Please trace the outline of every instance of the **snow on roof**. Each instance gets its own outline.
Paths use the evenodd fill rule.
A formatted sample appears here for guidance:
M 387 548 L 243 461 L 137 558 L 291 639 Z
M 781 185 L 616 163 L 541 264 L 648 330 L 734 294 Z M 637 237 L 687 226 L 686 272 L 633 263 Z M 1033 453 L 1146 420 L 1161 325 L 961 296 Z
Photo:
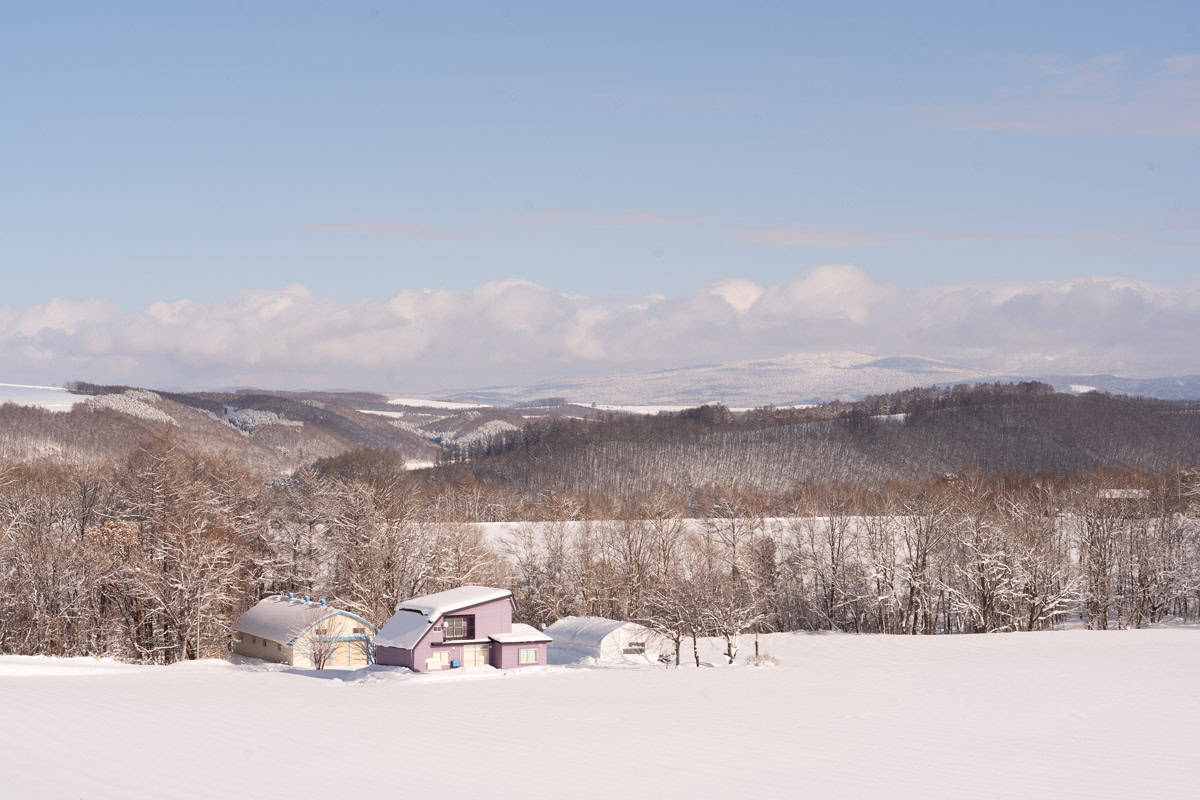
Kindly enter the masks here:
M 446 614 L 485 602 L 511 597 L 510 590 L 477 586 L 464 586 L 441 592 L 414 598 L 397 604 L 396 612 L 380 629 L 375 639 L 375 645 L 380 646 L 412 649 L 439 618 Z
M 583 642 L 597 644 L 607 635 L 627 625 L 641 627 L 634 623 L 593 616 L 568 616 L 557 621 L 546 628 L 546 634 L 552 637 L 554 641 L 562 643 L 573 642 Z
M 413 649 L 433 623 L 421 611 L 399 610 L 380 628 L 375 638 L 375 645 L 380 646 Z
M 511 596 L 510 590 L 478 586 L 463 586 L 441 592 L 410 599 L 397 604 L 396 610 L 419 611 L 432 621 L 445 614 L 474 605 Z
M 291 598 L 281 595 L 273 595 L 263 599 L 246 611 L 238 621 L 236 629 L 242 632 L 280 643 L 291 644 L 303 633 L 321 620 L 339 614 L 346 614 L 357 619 L 361 618 L 330 606 L 323 606 L 317 601 L 306 602 L 301 598 Z
M 552 642 L 551 637 L 529 625 L 521 623 L 513 623 L 511 633 L 492 634 L 489 638 L 499 643 Z

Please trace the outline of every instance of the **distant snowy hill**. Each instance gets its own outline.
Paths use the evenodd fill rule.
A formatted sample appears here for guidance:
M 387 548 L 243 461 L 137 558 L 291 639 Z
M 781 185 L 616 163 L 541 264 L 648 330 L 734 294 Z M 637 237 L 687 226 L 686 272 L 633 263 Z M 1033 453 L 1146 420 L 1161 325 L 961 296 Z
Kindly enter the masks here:
M 133 387 L 73 383 L 71 391 L 50 386 L 0 383 L 0 459 L 34 462 L 93 463 L 120 461 L 145 441 L 164 434 L 196 451 L 235 454 L 249 469 L 269 474 L 286 473 L 306 463 L 363 448 L 394 451 L 402 454 L 410 468 L 431 467 L 438 461 L 442 444 L 469 447 L 502 433 L 518 430 L 531 420 L 552 417 L 590 418 L 603 415 L 600 409 L 573 406 L 554 399 L 507 408 L 360 392 L 290 392 L 250 389 L 233 392 L 159 392 Z
M 943 382 L 958 382 L 982 379 L 986 373 L 938 361 L 916 357 L 878 358 L 852 351 L 814 354 L 797 354 L 785 357 L 597 377 L 554 380 L 527 386 L 492 387 L 453 394 L 455 400 L 504 404 L 548 396 L 562 396 L 572 401 L 614 405 L 669 406 L 721 402 L 731 406 L 786 405 L 816 403 L 835 399 L 852 400 L 869 394 Z
M 447 393 L 455 401 L 505 405 L 548 396 L 564 397 L 572 403 L 629 406 L 686 406 L 718 401 L 732 407 L 751 407 L 769 404 L 780 406 L 854 400 L 870 395 L 929 385 L 1002 381 L 1041 380 L 1064 392 L 1100 391 L 1172 399 L 1200 399 L 1200 376 L 1140 379 L 1103 375 L 1002 374 L 918 356 L 879 357 L 855 352 L 829 352 L 825 353 L 801 353 L 776 358 L 678 368 L 650 372 L 552 380 L 529 385 L 497 386 Z
M 1075 393 L 1094 391 L 1142 396 L 1170 400 L 1189 400 L 1200 399 L 1200 375 L 1142 379 L 1118 377 L 1111 375 L 1049 375 L 1036 378 L 1052 385 L 1059 391 Z
M 720 401 L 734 410 L 765 406 L 803 406 L 934 385 L 1040 380 L 1064 393 L 1082 394 L 1094 391 L 1176 400 L 1200 399 L 1200 376 L 1138 379 L 1106 375 L 999 375 L 953 363 L 914 356 L 879 357 L 853 352 L 833 352 L 596 377 L 568 379 L 440 394 L 437 399 L 362 392 L 294 392 L 246 389 L 235 392 L 176 392 L 74 383 L 69 390 L 52 386 L 0 383 L 0 460 L 98 463 L 124 459 L 143 441 L 165 434 L 197 451 L 234 454 L 251 469 L 271 474 L 290 471 L 303 464 L 362 448 L 399 451 L 413 467 L 433 465 L 446 447 L 470 449 L 534 421 L 552 418 L 595 419 L 613 411 L 647 415 Z
M 371 398 L 377 406 L 388 408 L 384 396 L 273 393 L 259 390 L 230 393 L 193 392 L 189 393 L 156 392 L 134 387 L 75 384 L 73 392 L 53 387 L 2 383 L 0 387 L 0 459 L 34 462 L 109 463 L 125 458 L 143 443 L 163 435 L 195 452 L 233 454 L 249 469 L 267 474 L 289 472 L 300 465 L 360 448 L 393 450 L 416 464 L 429 465 L 437 459 L 440 449 L 425 435 L 355 407 Z

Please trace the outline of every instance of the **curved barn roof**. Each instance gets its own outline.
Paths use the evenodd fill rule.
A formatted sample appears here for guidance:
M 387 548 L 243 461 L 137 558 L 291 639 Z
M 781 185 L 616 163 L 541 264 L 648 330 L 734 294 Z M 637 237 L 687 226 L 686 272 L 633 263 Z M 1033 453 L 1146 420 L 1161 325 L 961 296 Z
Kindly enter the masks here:
M 545 633 L 559 644 L 577 643 L 595 647 L 607 636 L 613 632 L 624 627 L 644 628 L 636 623 L 591 616 L 567 616 L 546 627 Z
M 284 644 L 292 644 L 309 629 L 321 621 L 337 615 L 345 615 L 362 622 L 367 626 L 374 627 L 357 615 L 312 601 L 306 602 L 300 598 L 291 598 L 281 595 L 273 595 L 263 599 L 246 611 L 238 621 L 235 630 Z

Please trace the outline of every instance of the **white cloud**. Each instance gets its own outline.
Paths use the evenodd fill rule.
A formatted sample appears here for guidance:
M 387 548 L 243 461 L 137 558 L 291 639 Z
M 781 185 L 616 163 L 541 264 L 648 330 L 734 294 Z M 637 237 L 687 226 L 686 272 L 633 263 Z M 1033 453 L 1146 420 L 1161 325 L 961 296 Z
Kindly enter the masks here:
M 816 320 L 847 320 L 857 325 L 864 325 L 870 321 L 872 310 L 882 306 L 881 301 L 890 289 L 873 281 L 866 272 L 852 265 L 835 265 L 815 268 L 771 291 L 762 302 L 761 310 L 767 320 L 775 324 L 786 324 L 797 318 Z
M 523 280 L 495 280 L 469 290 L 433 288 L 404 291 L 388 299 L 344 302 L 318 296 L 303 287 L 238 293 L 214 302 L 162 301 L 130 314 L 103 300 L 57 300 L 24 309 L 0 308 L 0 379 L 44 384 L 79 379 L 169 387 L 215 387 L 243 384 L 280 387 L 350 387 L 421 391 L 527 381 L 571 374 L 661 368 L 809 351 L 853 350 L 881 355 L 904 353 L 956 360 L 996 371 L 1114 372 L 1134 376 L 1200 372 L 1194 334 L 1200 327 L 1200 284 L 1170 288 L 1125 278 L 1083 277 L 1065 281 L 972 283 L 910 289 L 876 281 L 860 268 L 844 265 L 815 268 L 767 288 L 744 279 L 723 280 L 684 297 L 584 297 Z
M 50 332 L 71 334 L 81 327 L 89 324 L 102 323 L 114 317 L 117 312 L 117 305 L 108 301 L 97 299 L 77 300 L 54 298 L 44 304 L 17 310 L 0 307 L 0 336 L 16 335 L 28 337 Z
M 746 313 L 759 299 L 763 293 L 763 288 L 753 281 L 742 279 L 728 279 L 714 284 L 709 289 L 710 293 L 723 299 L 739 313 Z

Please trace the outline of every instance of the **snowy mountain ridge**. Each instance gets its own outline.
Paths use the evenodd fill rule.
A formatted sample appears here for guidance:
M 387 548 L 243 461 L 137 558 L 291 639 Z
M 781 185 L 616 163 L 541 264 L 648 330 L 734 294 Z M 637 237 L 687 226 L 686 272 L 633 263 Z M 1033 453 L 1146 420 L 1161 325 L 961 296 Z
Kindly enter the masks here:
M 494 386 L 443 393 L 453 401 L 504 405 L 555 395 L 575 403 L 617 406 L 691 406 L 718 401 L 732 407 L 779 406 L 814 404 L 836 400 L 846 401 L 920 386 L 1037 380 L 1052 384 L 1057 390 L 1076 394 L 1091 390 L 1169 399 L 1200 399 L 1200 375 L 1137 379 L 1108 375 L 1024 373 L 1002 373 L 920 356 L 908 355 L 878 356 L 848 351 L 797 353 L 781 357 L 640 372 L 550 380 L 526 385 Z

